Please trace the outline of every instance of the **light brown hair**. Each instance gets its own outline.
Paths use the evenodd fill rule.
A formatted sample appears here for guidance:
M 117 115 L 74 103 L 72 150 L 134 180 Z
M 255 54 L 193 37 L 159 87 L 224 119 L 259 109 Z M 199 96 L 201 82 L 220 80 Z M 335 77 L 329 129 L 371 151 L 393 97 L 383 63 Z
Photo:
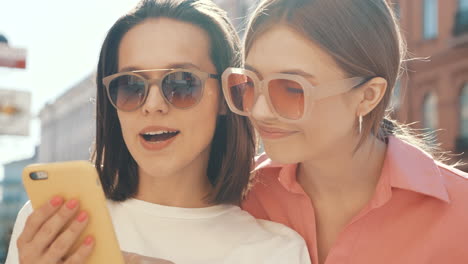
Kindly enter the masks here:
M 369 79 L 376 77 L 382 77 L 387 81 L 388 86 L 382 99 L 379 103 L 364 119 L 361 138 L 356 148 L 359 148 L 368 136 L 372 134 L 385 142 L 389 135 L 396 136 L 421 148 L 430 153 L 435 153 L 436 149 L 434 145 L 430 145 L 424 140 L 428 135 L 419 136 L 406 125 L 402 125 L 390 118 L 389 107 L 395 85 L 399 77 L 404 71 L 404 62 L 406 58 L 406 45 L 398 24 L 398 20 L 387 0 L 264 0 L 259 3 L 250 20 L 246 31 L 245 44 L 245 51 L 246 57 L 254 41 L 263 33 L 278 24 L 284 24 L 299 33 L 320 47 L 331 56 L 340 68 L 350 77 L 360 76 Z

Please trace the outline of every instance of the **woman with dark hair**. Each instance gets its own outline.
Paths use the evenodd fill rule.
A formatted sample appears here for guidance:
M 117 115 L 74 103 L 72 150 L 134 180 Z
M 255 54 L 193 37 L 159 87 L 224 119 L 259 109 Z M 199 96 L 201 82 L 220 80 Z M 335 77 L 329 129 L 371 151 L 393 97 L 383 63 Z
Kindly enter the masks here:
M 130 13 L 119 19 L 109 31 L 102 47 L 97 74 L 97 134 L 94 160 L 105 192 L 109 200 L 108 206 L 122 251 L 163 259 L 179 264 L 191 263 L 310 263 L 304 241 L 297 233 L 282 225 L 262 220 L 258 221 L 237 206 L 248 183 L 254 154 L 254 134 L 248 118 L 236 115 L 227 109 L 222 94 L 219 75 L 229 66 L 242 67 L 239 41 L 225 13 L 208 0 L 144 0 Z M 93 216 L 79 211 L 78 199 L 65 201 L 60 197 L 54 197 L 50 203 L 33 212 L 28 203 L 19 214 L 13 235 L 7 263 L 48 263 L 83 263 L 92 250 L 93 238 L 89 237 L 79 249 L 67 259 L 62 259 L 70 246 Z
M 394 13 L 386 0 L 263 0 L 254 13 L 246 32 L 245 46 L 246 68 L 229 68 L 223 75 L 224 94 L 232 111 L 244 116 L 249 116 L 263 141 L 266 152 L 257 161 L 255 183 L 242 207 L 258 218 L 271 220 L 285 224 L 299 232 L 307 242 L 312 263 L 320 264 L 357 263 L 468 263 L 468 185 L 467 174 L 444 164 L 432 155 L 422 138 L 415 137 L 409 129 L 391 120 L 387 111 L 395 83 L 401 71 L 406 52 Z

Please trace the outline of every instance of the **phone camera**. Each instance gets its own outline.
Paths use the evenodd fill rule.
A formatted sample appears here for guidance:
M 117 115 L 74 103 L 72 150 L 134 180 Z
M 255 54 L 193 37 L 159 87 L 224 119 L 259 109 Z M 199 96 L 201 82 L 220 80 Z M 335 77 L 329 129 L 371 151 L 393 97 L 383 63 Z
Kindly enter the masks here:
M 48 177 L 47 172 L 42 171 L 39 171 L 35 172 L 31 172 L 30 174 L 30 178 L 33 180 L 43 180 L 48 179 Z

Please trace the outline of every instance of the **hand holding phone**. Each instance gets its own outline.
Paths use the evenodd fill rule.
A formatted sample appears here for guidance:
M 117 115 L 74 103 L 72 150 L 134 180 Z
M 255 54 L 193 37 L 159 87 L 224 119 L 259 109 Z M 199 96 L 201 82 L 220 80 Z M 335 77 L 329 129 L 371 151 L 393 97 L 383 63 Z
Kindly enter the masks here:
M 17 241 L 19 260 L 21 264 L 27 264 L 32 263 L 36 264 L 75 263 L 84 263 L 90 256 L 94 246 L 94 240 L 92 236 L 88 236 L 80 246 L 74 252 L 68 252 L 77 238 L 84 231 L 89 219 L 86 211 L 80 211 L 79 201 L 73 199 L 65 202 L 61 196 L 55 196 L 48 202 L 35 210 L 28 218 L 24 229 Z M 65 226 L 69 223 L 68 227 Z
M 64 263 L 60 260 L 79 259 L 78 263 L 97 264 L 106 263 L 123 264 L 124 262 L 107 207 L 107 202 L 96 170 L 91 163 L 84 161 L 67 162 L 29 165 L 23 170 L 23 182 L 34 209 L 33 213 L 28 219 L 24 230 L 19 239 L 18 246 L 20 256 L 25 249 L 29 248 L 28 243 L 43 249 L 33 256 L 47 258 L 53 261 L 43 263 Z M 57 262 L 53 262 L 59 255 L 63 257 Z M 90 247 L 95 249 L 87 251 Z M 36 260 L 34 263 L 41 263 Z

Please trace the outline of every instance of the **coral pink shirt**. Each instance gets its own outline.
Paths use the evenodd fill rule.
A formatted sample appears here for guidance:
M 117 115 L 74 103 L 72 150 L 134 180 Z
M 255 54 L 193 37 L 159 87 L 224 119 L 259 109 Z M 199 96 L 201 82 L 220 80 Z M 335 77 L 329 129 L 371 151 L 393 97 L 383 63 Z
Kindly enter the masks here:
M 332 247 L 326 260 L 325 264 L 382 264 L 407 263 L 468 264 L 468 174 L 436 162 L 423 151 L 396 138 L 390 137 L 383 168 L 373 198 L 343 229 Z M 318 263 L 316 241 L 316 230 L 313 204 L 296 180 L 296 164 L 284 165 L 275 164 L 264 155 L 258 159 L 256 182 L 241 207 L 256 217 L 282 223 L 296 230 L 306 241 L 311 257 L 312 263 Z

